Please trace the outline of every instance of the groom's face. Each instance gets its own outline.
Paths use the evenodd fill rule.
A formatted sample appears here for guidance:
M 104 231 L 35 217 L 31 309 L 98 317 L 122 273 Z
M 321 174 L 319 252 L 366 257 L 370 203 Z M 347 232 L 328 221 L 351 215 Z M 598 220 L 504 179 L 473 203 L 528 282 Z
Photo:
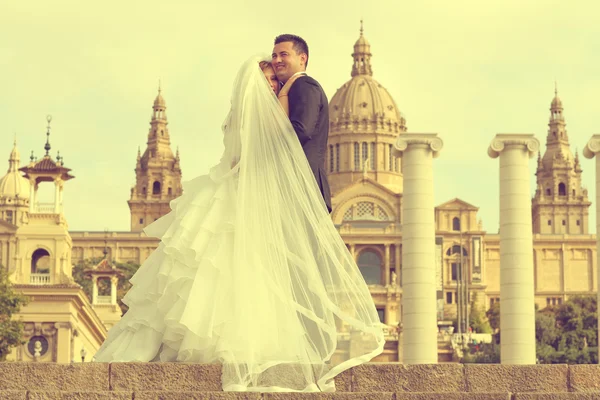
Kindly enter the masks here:
M 272 55 L 272 64 L 278 79 L 283 82 L 285 82 L 294 74 L 298 72 L 305 71 L 306 59 L 307 58 L 306 54 L 297 54 L 293 47 L 293 42 L 282 42 L 275 45 Z

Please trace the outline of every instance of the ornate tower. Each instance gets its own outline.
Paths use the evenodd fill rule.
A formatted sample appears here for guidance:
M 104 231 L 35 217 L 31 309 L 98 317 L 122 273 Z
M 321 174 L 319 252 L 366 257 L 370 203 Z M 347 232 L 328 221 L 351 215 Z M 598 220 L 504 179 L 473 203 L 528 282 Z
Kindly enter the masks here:
M 582 171 L 578 155 L 573 156 L 570 148 L 563 111 L 563 106 L 555 88 L 555 96 L 551 103 L 550 112 L 549 126 L 546 142 L 546 150 L 542 158 L 538 154 L 538 164 L 536 173 L 537 181 L 537 189 L 532 202 L 533 233 L 548 234 L 588 234 L 588 209 L 591 203 L 588 199 L 587 189 L 581 187 L 581 175 Z
M 329 143 L 326 166 L 333 196 L 355 182 L 367 177 L 397 193 L 402 193 L 402 176 L 400 160 L 393 155 L 393 145 L 398 134 L 406 131 L 406 122 L 388 91 L 379 83 L 373 79 L 370 44 L 364 36 L 361 20 L 360 36 L 354 45 L 351 79 L 340 88 L 331 99 L 329 107 L 330 123 Z
M 20 169 L 24 174 L 24 178 L 29 179 L 29 211 L 20 218 L 17 234 L 17 249 L 14 257 L 16 261 L 14 282 L 20 284 L 43 285 L 58 285 L 73 284 L 71 256 L 72 248 L 72 240 L 68 230 L 68 225 L 63 212 L 63 191 L 65 182 L 75 177 L 70 174 L 71 169 L 64 167 L 64 159 L 59 154 L 54 160 L 50 155 L 50 123 L 52 118 L 48 115 L 47 140 L 45 146 L 45 154 L 39 161 L 32 155 L 28 165 Z M 41 199 L 38 195 L 41 184 L 54 184 L 54 200 Z
M 131 197 L 128 203 L 131 215 L 131 231 L 140 231 L 146 226 L 170 211 L 169 202 L 182 194 L 181 175 L 179 152 L 174 156 L 170 146 L 170 138 L 166 113 L 166 104 L 159 85 L 158 94 L 154 102 L 146 151 L 141 155 L 139 148 L 135 170 L 136 174 L 136 183 L 131 190 Z
M 28 180 L 24 178 L 19 170 L 20 158 L 20 154 L 17 148 L 17 143 L 15 137 L 14 146 L 9 157 L 9 167 L 5 176 L 0 179 L 0 219 L 5 221 L 12 225 L 19 226 L 26 220 L 29 207 L 30 184 Z

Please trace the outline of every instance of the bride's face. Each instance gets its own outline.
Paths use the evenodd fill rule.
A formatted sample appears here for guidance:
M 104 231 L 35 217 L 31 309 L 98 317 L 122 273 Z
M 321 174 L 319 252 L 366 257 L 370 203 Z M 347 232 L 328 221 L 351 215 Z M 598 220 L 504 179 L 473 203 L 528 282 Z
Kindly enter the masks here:
M 273 90 L 276 95 L 279 93 L 280 85 L 276 75 L 273 69 L 269 67 L 264 69 L 263 72 L 267 81 Z

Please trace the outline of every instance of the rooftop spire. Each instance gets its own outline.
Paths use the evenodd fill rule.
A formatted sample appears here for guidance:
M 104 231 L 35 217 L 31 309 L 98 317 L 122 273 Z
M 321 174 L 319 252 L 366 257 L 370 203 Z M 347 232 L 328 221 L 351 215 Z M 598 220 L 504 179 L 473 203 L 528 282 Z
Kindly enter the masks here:
M 363 20 L 361 19 L 360 31 L 360 35 L 354 46 L 354 51 L 352 55 L 354 61 L 351 76 L 354 77 L 358 75 L 366 75 L 371 76 L 373 75 L 370 60 L 371 56 L 370 47 L 369 43 L 364 36 Z
M 51 148 L 50 141 L 49 143 L 50 129 L 51 129 L 50 124 L 52 120 L 52 116 L 51 115 L 47 115 L 47 123 L 48 121 L 46 136 L 47 134 L 47 141 L 44 147 L 45 151 L 46 149 L 46 153 L 45 155 L 49 157 L 49 152 Z

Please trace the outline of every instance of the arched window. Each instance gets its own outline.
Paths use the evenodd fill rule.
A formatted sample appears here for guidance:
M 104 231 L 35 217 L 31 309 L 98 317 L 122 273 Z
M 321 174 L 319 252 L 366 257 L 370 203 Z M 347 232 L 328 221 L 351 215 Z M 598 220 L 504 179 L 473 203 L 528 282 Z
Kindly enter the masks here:
M 368 285 L 378 285 L 382 284 L 381 280 L 381 276 L 382 260 L 378 253 L 371 250 L 366 250 L 361 252 L 358 258 L 358 262 L 357 263 L 362 274 L 365 280 Z
M 369 157 L 368 152 L 368 144 L 365 142 L 363 142 L 362 145 L 362 156 L 361 158 L 362 164 L 360 169 L 362 170 L 364 168 L 364 164 L 368 157 Z
M 355 142 L 354 145 L 354 169 L 355 171 L 359 171 L 361 170 L 360 159 L 360 148 L 359 143 Z
M 452 247 L 447 250 L 446 255 L 449 256 L 456 254 L 460 254 L 461 246 L 459 245 L 453 245 Z M 468 256 L 468 254 L 467 250 L 463 247 L 462 248 L 462 255 L 464 256 Z
M 561 182 L 558 186 L 559 196 L 566 196 L 566 186 L 565 184 Z
M 452 221 L 452 230 L 455 231 L 460 231 L 461 229 L 461 223 L 459 218 L 458 217 L 454 217 Z
M 48 252 L 44 249 L 38 249 L 32 254 L 31 265 L 31 274 L 50 274 L 50 256 Z
M 552 190 L 549 188 L 547 188 L 546 191 L 546 195 L 551 196 L 552 194 Z
M 160 182 L 156 181 L 153 184 L 153 195 L 159 195 L 161 192 L 161 186 Z

